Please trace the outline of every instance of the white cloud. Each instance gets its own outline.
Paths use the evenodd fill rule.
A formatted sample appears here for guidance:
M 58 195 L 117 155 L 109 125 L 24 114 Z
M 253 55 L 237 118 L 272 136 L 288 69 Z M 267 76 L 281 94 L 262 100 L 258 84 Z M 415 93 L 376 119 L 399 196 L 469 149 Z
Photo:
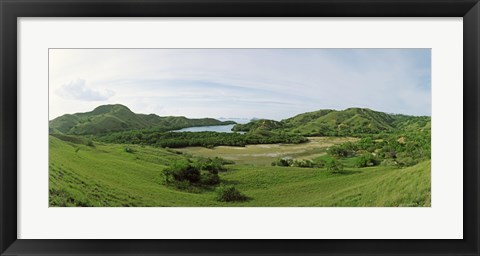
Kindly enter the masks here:
M 62 85 L 59 89 L 56 90 L 57 94 L 66 99 L 86 101 L 103 101 L 108 99 L 114 95 L 114 91 L 107 89 L 102 92 L 94 90 L 86 86 L 86 81 L 83 79 L 77 79 L 70 82 Z

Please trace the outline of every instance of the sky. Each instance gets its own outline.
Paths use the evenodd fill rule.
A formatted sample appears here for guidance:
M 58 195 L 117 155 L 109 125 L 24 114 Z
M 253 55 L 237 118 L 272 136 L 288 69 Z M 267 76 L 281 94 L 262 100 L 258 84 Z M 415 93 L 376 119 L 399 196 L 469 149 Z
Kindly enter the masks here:
M 382 112 L 415 115 L 431 115 L 431 49 L 49 49 L 49 116 L 50 120 L 62 115 L 90 111 L 99 105 L 110 104 L 123 104 L 136 113 L 155 114 L 162 116 L 185 116 L 191 118 L 265 118 L 279 120 L 319 109 L 335 109 L 340 110 L 352 107 L 368 108 Z

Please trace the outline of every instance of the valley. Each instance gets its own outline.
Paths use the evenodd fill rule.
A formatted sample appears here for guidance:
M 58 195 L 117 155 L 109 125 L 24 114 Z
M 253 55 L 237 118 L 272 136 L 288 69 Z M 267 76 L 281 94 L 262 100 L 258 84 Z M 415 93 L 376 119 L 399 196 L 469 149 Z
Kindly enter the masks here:
M 353 142 L 358 140 L 357 138 L 329 137 L 308 137 L 308 142 L 300 144 L 268 144 L 248 145 L 244 147 L 219 146 L 214 148 L 196 147 L 179 148 L 178 151 L 196 156 L 207 157 L 220 157 L 229 160 L 231 160 L 238 164 L 270 166 L 273 161 L 280 158 L 310 159 L 310 160 L 320 156 L 326 155 L 328 147 L 345 142 Z
M 286 207 L 290 206 L 321 207 L 427 207 L 431 205 L 430 185 L 431 181 L 430 138 L 431 118 L 426 116 L 412 116 L 382 113 L 368 109 L 354 108 L 343 110 L 321 110 L 305 113 L 279 121 L 258 118 L 242 125 L 228 120 L 221 121 L 211 118 L 192 119 L 172 116 L 164 117 L 153 114 L 135 114 L 126 106 L 116 104 L 99 106 L 90 112 L 63 115 L 50 121 L 49 150 L 49 206 L 54 207 L 217 207 Z
M 325 207 L 344 206 L 387 206 L 430 206 L 430 161 L 426 161 L 411 167 L 400 169 L 392 167 L 345 168 L 345 174 L 331 174 L 324 168 L 307 168 L 268 166 L 263 160 L 259 166 L 245 162 L 227 166 L 228 170 L 219 174 L 223 184 L 233 185 L 252 199 L 242 202 L 220 202 L 215 199 L 215 189 L 209 188 L 193 193 L 180 190 L 167 186 L 163 183 L 162 172 L 173 161 L 186 157 L 164 149 L 146 146 L 128 145 L 134 153 L 125 152 L 125 145 L 95 143 L 95 147 L 63 141 L 50 136 L 50 206 L 57 207 L 73 206 L 94 207 L 158 207 L 175 206 L 188 207 L 211 206 L 264 206 L 321 206 Z

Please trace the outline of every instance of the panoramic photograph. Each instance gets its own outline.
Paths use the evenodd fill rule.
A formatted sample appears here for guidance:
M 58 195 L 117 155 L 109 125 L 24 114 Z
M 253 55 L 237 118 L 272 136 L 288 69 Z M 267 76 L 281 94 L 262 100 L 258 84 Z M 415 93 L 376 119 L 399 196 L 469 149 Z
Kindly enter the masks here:
M 421 48 L 383 49 L 379 48 L 359 49 L 312 48 L 206 49 L 49 49 L 49 207 L 431 207 L 431 50 Z

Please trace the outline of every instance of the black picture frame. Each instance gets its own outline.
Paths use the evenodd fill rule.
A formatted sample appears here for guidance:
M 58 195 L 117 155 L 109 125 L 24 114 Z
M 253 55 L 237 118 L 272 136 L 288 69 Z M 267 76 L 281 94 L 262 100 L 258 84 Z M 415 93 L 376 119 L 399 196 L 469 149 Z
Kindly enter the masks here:
M 480 250 L 479 229 L 479 129 L 479 82 L 480 60 L 479 44 L 480 28 L 480 5 L 477 0 L 273 0 L 129 0 L 109 1 L 105 0 L 0 0 L 0 14 L 1 18 L 0 39 L 1 72 L 0 103 L 0 255 L 242 255 L 433 255 L 479 255 Z M 35 240 L 17 239 L 17 71 L 17 17 L 153 17 L 155 16 L 214 17 L 358 17 L 463 17 L 463 72 L 464 122 L 463 219 L 464 239 L 452 240 Z

